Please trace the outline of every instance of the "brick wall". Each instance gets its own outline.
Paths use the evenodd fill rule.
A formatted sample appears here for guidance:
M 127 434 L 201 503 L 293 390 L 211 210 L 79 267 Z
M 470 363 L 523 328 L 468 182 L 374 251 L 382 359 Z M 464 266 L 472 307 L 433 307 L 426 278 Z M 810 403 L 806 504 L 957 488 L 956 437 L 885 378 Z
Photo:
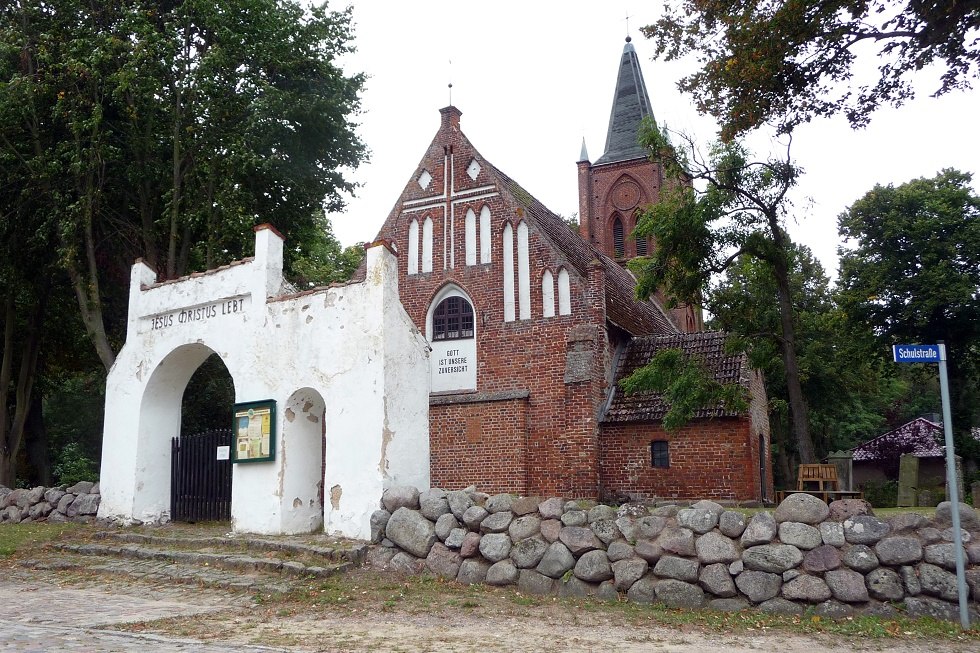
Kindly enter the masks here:
M 666 433 L 658 423 L 603 424 L 600 436 L 600 483 L 604 494 L 612 496 L 622 494 L 643 498 L 761 500 L 757 436 L 751 431 L 749 420 L 729 418 L 697 421 L 673 433 Z M 670 468 L 652 467 L 650 444 L 653 440 L 669 441 Z M 771 472 L 766 479 L 771 497 Z

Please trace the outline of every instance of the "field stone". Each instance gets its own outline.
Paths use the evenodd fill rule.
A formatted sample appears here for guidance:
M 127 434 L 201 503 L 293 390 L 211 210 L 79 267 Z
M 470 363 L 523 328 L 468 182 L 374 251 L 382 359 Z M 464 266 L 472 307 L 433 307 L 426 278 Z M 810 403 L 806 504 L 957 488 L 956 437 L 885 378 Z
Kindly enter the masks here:
M 451 514 L 449 503 L 445 491 L 437 488 L 432 488 L 420 493 L 419 498 L 419 509 L 422 515 L 428 519 L 435 522 L 442 516 L 447 514 Z
M 699 565 L 698 562 L 675 556 L 664 556 L 658 560 L 653 570 L 654 574 L 662 578 L 668 578 L 688 582 L 696 582 L 698 578 Z
M 747 523 L 744 515 L 735 511 L 724 511 L 719 518 L 719 529 L 723 535 L 733 538 L 740 537 L 744 532 Z
M 458 574 L 462 559 L 460 555 L 456 552 L 452 551 L 442 543 L 436 542 L 430 551 L 426 559 L 426 567 L 433 573 L 441 577 L 451 580 L 455 580 Z
M 820 573 L 839 568 L 841 564 L 841 556 L 840 552 L 836 547 L 825 544 L 808 551 L 804 556 L 803 563 L 803 569 L 808 572 L 815 573 Z
M 97 514 L 99 504 L 101 499 L 100 495 L 86 494 L 80 494 L 72 503 L 66 512 L 69 517 L 93 515 Z
M 512 543 L 509 537 L 506 533 L 489 533 L 482 536 L 479 546 L 479 550 L 482 556 L 492 563 L 498 562 L 508 557 L 512 548 Z
M 590 527 L 593 532 L 603 544 L 608 545 L 614 541 L 622 538 L 622 535 L 614 520 L 600 519 L 591 522 Z
M 89 481 L 80 481 L 75 484 L 67 488 L 66 487 L 66 492 L 78 495 L 90 493 L 96 483 Z M 44 489 L 40 487 L 40 494 L 43 495 Z M 39 488 L 34 488 L 31 492 L 37 492 Z M 416 494 L 418 491 L 416 488 Z
M 761 603 L 757 607 L 760 611 L 771 614 L 790 615 L 798 615 L 803 613 L 803 606 L 781 597 L 775 597 Z
M 636 532 L 635 539 L 654 539 L 662 533 L 667 524 L 667 520 L 660 516 L 650 515 L 636 519 Z
M 778 537 L 783 544 L 791 545 L 803 550 L 810 550 L 822 545 L 822 537 L 819 529 L 813 526 L 799 522 L 786 521 L 779 524 L 778 533 Z
M 605 551 L 601 550 L 593 550 L 585 553 L 579 558 L 574 567 L 574 575 L 581 580 L 592 583 L 598 583 L 613 578 L 614 574 Z
M 601 520 L 615 521 L 618 517 L 616 509 L 601 503 L 600 505 L 595 506 L 588 511 L 588 522 L 591 524 Z
M 953 604 L 924 597 L 914 597 L 905 600 L 906 614 L 910 617 L 916 618 L 929 617 L 939 620 L 959 622 L 959 613 L 958 604 Z M 978 620 L 975 610 L 971 610 L 967 613 L 971 623 L 976 624 Z
M 600 584 L 596 593 L 595 596 L 598 600 L 609 602 L 618 602 L 620 598 L 619 594 L 612 580 L 608 580 L 601 583 Z
M 462 561 L 456 580 L 463 584 L 481 584 L 485 582 L 490 565 L 487 561 L 477 558 L 470 558 Z
M 479 527 L 481 532 L 497 534 L 507 532 L 510 525 L 513 520 L 513 514 L 509 510 L 492 513 L 481 522 Z
M 749 547 L 769 543 L 775 538 L 777 530 L 776 522 L 771 513 L 767 512 L 760 512 L 753 516 L 749 521 L 741 537 L 740 543 L 744 547 Z
M 564 512 L 565 503 L 561 498 L 553 497 L 541 502 L 538 507 L 538 511 L 543 519 L 559 519 Z
M 885 601 L 898 601 L 902 600 L 904 596 L 903 585 L 899 574 L 890 569 L 884 568 L 878 568 L 868 573 L 865 578 L 865 583 L 872 598 Z
M 420 573 L 425 565 L 425 560 L 414 556 L 404 551 L 400 551 L 391 558 L 389 565 L 392 570 L 400 573 L 416 575 Z
M 417 487 L 406 485 L 395 485 L 384 490 L 382 498 L 382 502 L 386 510 L 392 513 L 403 507 L 412 510 L 418 510 L 420 493 Z M 68 492 L 72 492 L 71 488 L 69 488 Z
M 44 500 L 56 507 L 59 502 L 63 496 L 64 497 L 67 492 L 58 488 L 49 488 L 44 494 Z
M 596 536 L 590 528 L 582 526 L 571 526 L 560 529 L 559 539 L 568 549 L 572 554 L 578 556 L 592 550 L 604 548 L 602 543 Z
M 638 538 L 638 525 L 636 519 L 628 517 L 618 517 L 615 523 L 625 539 L 630 542 L 636 542 Z
M 549 544 L 539 537 L 531 537 L 519 541 L 514 544 L 510 552 L 510 557 L 518 568 L 525 569 L 535 568 L 540 562 L 548 548 Z
M 818 524 L 826 519 L 830 513 L 829 507 L 820 499 L 808 494 L 794 493 L 785 498 L 776 509 L 774 518 L 777 523 L 786 522 L 799 522 L 812 525 Z
M 869 547 L 865 545 L 855 545 L 848 548 L 844 553 L 842 560 L 845 565 L 854 570 L 862 573 L 866 573 L 876 568 L 880 565 L 879 559 L 873 550 Z
M 680 509 L 677 505 L 671 504 L 666 504 L 657 507 L 650 511 L 650 515 L 668 518 L 675 517 Z
M 918 562 L 922 559 L 923 551 L 920 541 L 916 537 L 902 536 L 894 536 L 881 539 L 874 547 L 875 553 L 882 564 L 895 566 Z
M 481 538 L 480 534 L 475 532 L 466 532 L 460 546 L 460 555 L 464 558 L 470 558 L 474 557 L 479 553 Z
M 587 511 L 575 509 L 564 512 L 560 518 L 562 524 L 567 527 L 580 527 L 588 525 L 588 515 Z
M 594 596 L 597 590 L 597 586 L 586 582 L 574 576 L 563 580 L 559 580 L 557 584 L 558 590 L 557 595 L 562 598 L 585 598 Z
M 926 526 L 929 520 L 922 515 L 912 512 L 905 512 L 893 516 L 887 519 L 892 533 L 898 533 L 904 531 L 913 531 Z
M 769 544 L 751 547 L 745 550 L 741 557 L 746 569 L 780 574 L 799 565 L 803 559 L 803 554 L 799 549 L 793 546 L 782 544 Z
M 530 515 L 530 514 L 538 511 L 538 506 L 541 500 L 541 497 L 520 497 L 513 500 L 510 508 L 513 513 L 518 516 Z
M 683 556 L 692 556 L 696 554 L 693 532 L 689 529 L 685 528 L 670 527 L 664 529 L 658 538 L 657 542 L 663 550 Z
M 487 571 L 486 583 L 490 585 L 500 586 L 517 584 L 519 576 L 519 570 L 514 564 L 512 560 L 506 559 L 493 563 Z
M 785 583 L 797 578 L 802 574 L 798 569 L 791 569 L 782 573 L 782 578 Z
M 489 513 L 493 514 L 506 511 L 510 513 L 514 499 L 513 495 L 504 493 L 491 496 L 487 501 L 484 506 Z
M 955 545 L 951 543 L 943 543 L 941 544 L 932 544 L 924 547 L 923 558 L 925 562 L 942 567 L 953 571 L 956 567 L 956 552 Z
M 540 527 L 541 535 L 549 542 L 556 542 L 559 538 L 560 532 L 563 527 L 562 523 L 556 519 L 548 519 L 541 522 Z
M 835 619 L 842 619 L 854 614 L 854 608 L 851 606 L 832 599 L 815 606 L 812 610 L 812 614 L 822 618 Z
M 719 516 L 725 512 L 725 508 L 719 503 L 709 500 L 700 500 L 691 505 L 691 509 L 702 510 L 709 510 L 717 516 Z
M 372 543 L 379 543 L 384 535 L 385 528 L 391 516 L 387 510 L 380 509 L 373 512 L 370 518 L 371 540 Z
M 616 512 L 619 518 L 628 518 L 637 519 L 648 515 L 649 514 L 647 506 L 641 503 L 627 503 L 618 507 Z
M 959 509 L 960 527 L 967 530 L 972 531 L 980 530 L 980 515 L 974 508 L 963 502 L 958 502 Z M 936 507 L 934 521 L 941 526 L 951 526 L 952 522 L 952 504 L 948 501 L 943 501 Z
M 22 510 L 15 505 L 10 505 L 2 510 L 0 513 L 0 521 L 14 523 L 19 523 L 23 516 Z M 60 514 L 56 512 L 55 515 Z
M 703 534 L 712 530 L 717 526 L 718 520 L 718 514 L 709 510 L 699 509 L 683 509 L 678 512 L 677 517 L 679 526 L 687 528 L 698 534 Z
M 831 591 L 835 599 L 846 603 L 867 602 L 869 598 L 863 575 L 855 571 L 841 569 L 825 572 L 824 580 Z
M 746 571 L 735 577 L 735 583 L 741 593 L 754 603 L 760 603 L 778 595 L 783 582 L 779 575 L 761 571 Z
M 980 565 L 980 540 L 972 542 L 967 546 L 965 548 L 966 559 L 969 564 Z
M 645 575 L 648 570 L 649 566 L 645 560 L 637 558 L 617 560 L 610 565 L 614 576 L 615 588 L 620 591 L 628 591 L 633 584 Z
M 537 516 L 528 514 L 516 518 L 511 522 L 508 528 L 512 541 L 517 542 L 528 538 L 538 534 L 540 530 L 541 521 Z
M 521 593 L 537 595 L 549 595 L 554 593 L 556 589 L 556 580 L 533 570 L 527 569 L 522 569 L 519 574 L 518 583 L 518 589 Z
M 441 515 L 435 520 L 435 532 L 438 538 L 444 542 L 449 536 L 452 531 L 461 527 L 460 523 L 450 511 Z
M 942 531 L 940 535 L 943 542 L 953 543 L 955 539 L 955 535 L 954 530 L 950 527 Z M 967 531 L 961 528 L 960 531 L 960 538 L 961 544 L 965 545 L 970 543 L 972 538 L 971 534 Z
M 467 528 L 473 531 L 477 530 L 484 519 L 488 517 L 489 513 L 481 506 L 473 505 L 466 509 L 462 516 L 461 521 L 465 524 Z
M 608 547 L 607 554 L 611 562 L 615 562 L 631 558 L 635 555 L 633 546 L 626 542 L 621 540 L 613 541 Z
M 28 510 L 28 515 L 32 520 L 37 521 L 45 518 L 52 512 L 53 506 L 49 503 L 45 501 L 42 501 L 31 506 Z M 93 496 L 98 497 L 98 495 L 84 495 L 87 496 Z
M 728 570 L 727 564 L 716 563 L 705 566 L 701 571 L 698 578 L 699 583 L 703 589 L 715 596 L 723 598 L 729 598 L 737 595 L 735 584 Z
M 799 575 L 798 577 L 784 584 L 781 591 L 784 598 L 791 600 L 802 601 L 809 603 L 821 603 L 831 598 L 832 594 L 830 589 L 824 580 L 816 576 L 804 575 Z
M 888 523 L 870 515 L 859 515 L 846 519 L 843 523 L 845 540 L 851 544 L 862 544 L 871 545 L 875 544 L 886 536 L 890 531 L 890 527 Z
M 927 545 L 936 543 L 942 540 L 941 532 L 939 529 L 929 526 L 917 530 L 917 534 L 922 543 Z
M 705 600 L 704 591 L 698 586 L 690 583 L 672 579 L 667 579 L 657 583 L 655 587 L 656 599 L 669 607 L 677 608 L 696 609 L 703 607 Z
M 59 502 L 56 509 L 59 513 L 67 514 L 68 509 L 74 501 L 76 499 L 76 495 L 70 493 L 66 493 Z
M 916 596 L 922 592 L 922 588 L 917 569 L 912 566 L 901 566 L 898 572 L 905 590 L 905 594 L 911 596 Z
M 433 523 L 426 519 L 417 511 L 405 507 L 401 507 L 394 511 L 387 523 L 385 530 L 385 536 L 405 551 L 419 558 L 425 558 L 436 541 L 436 536 Z
M 55 511 L 50 513 L 47 519 L 47 523 L 64 523 L 68 521 L 67 517 L 61 513 Z
M 633 552 L 638 556 L 650 563 L 655 563 L 660 559 L 664 552 L 662 547 L 656 542 L 649 540 L 639 540 L 633 548 Z
M 844 533 L 843 524 L 839 522 L 822 522 L 819 526 L 823 544 L 836 547 L 843 547 L 846 543 Z
M 734 541 L 718 532 L 709 532 L 697 538 L 695 542 L 697 557 L 702 564 L 725 563 L 730 563 L 739 558 L 739 550 Z
M 576 561 L 574 557 L 565 545 L 560 542 L 554 542 L 548 548 L 536 568 L 538 572 L 543 574 L 552 578 L 559 578 L 574 567 Z
M 464 528 L 459 527 L 451 529 L 443 543 L 449 548 L 457 550 L 461 548 L 468 533 Z
M 861 614 L 865 616 L 871 616 L 886 619 L 892 619 L 904 615 L 889 603 L 885 603 L 874 600 L 870 600 L 869 602 L 861 607 Z
M 949 601 L 958 601 L 958 594 L 955 574 L 948 572 L 937 566 L 929 563 L 923 563 L 918 566 L 919 579 L 923 593 L 936 596 Z
M 638 603 L 652 603 L 657 600 L 656 589 L 658 582 L 654 576 L 647 575 L 632 584 L 627 593 L 627 598 L 631 601 Z
M 446 497 L 452 513 L 456 518 L 462 522 L 464 512 L 474 505 L 472 499 L 468 493 L 464 491 L 451 491 L 446 493 Z
M 706 607 L 710 610 L 722 612 L 739 612 L 750 607 L 750 603 L 743 598 L 721 598 L 710 600 Z
M 842 499 L 831 502 L 829 520 L 842 522 L 853 517 L 860 516 L 874 516 L 873 508 L 869 502 L 863 499 Z

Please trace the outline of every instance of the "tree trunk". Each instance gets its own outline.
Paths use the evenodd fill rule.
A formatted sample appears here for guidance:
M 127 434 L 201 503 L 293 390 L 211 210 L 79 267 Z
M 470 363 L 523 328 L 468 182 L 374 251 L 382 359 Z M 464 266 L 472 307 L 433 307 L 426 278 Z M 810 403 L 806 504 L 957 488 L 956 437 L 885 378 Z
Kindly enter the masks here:
M 31 406 L 25 427 L 25 435 L 27 459 L 33 473 L 30 480 L 32 485 L 40 485 L 49 488 L 52 484 L 52 477 L 51 462 L 48 449 L 49 444 L 43 416 L 43 397 L 41 392 L 36 389 L 32 394 Z

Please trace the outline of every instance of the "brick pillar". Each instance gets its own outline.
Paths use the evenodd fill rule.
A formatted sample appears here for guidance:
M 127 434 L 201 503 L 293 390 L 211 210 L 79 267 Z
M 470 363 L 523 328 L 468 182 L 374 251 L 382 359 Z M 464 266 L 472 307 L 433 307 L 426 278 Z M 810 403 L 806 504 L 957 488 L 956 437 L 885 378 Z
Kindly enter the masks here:
M 577 162 L 578 176 L 579 216 L 579 229 L 581 237 L 587 242 L 593 242 L 592 203 L 591 204 L 592 188 L 592 184 L 591 163 L 587 160 Z

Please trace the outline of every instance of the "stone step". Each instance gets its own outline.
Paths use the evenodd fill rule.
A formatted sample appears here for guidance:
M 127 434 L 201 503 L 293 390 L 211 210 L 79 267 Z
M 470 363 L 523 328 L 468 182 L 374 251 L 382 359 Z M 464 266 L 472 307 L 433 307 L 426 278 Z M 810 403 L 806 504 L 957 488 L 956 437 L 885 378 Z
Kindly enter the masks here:
M 87 544 L 53 544 L 52 549 L 77 556 L 100 557 L 113 557 L 162 562 L 189 567 L 204 567 L 211 570 L 216 568 L 248 573 L 255 572 L 285 576 L 313 578 L 323 578 L 352 569 L 360 564 L 350 561 L 334 562 L 329 560 L 323 564 L 309 564 L 293 560 L 286 560 L 275 557 L 257 557 L 245 555 L 239 552 L 216 553 L 203 551 L 193 551 L 177 548 L 157 548 L 135 543 L 118 546 L 91 543 Z

